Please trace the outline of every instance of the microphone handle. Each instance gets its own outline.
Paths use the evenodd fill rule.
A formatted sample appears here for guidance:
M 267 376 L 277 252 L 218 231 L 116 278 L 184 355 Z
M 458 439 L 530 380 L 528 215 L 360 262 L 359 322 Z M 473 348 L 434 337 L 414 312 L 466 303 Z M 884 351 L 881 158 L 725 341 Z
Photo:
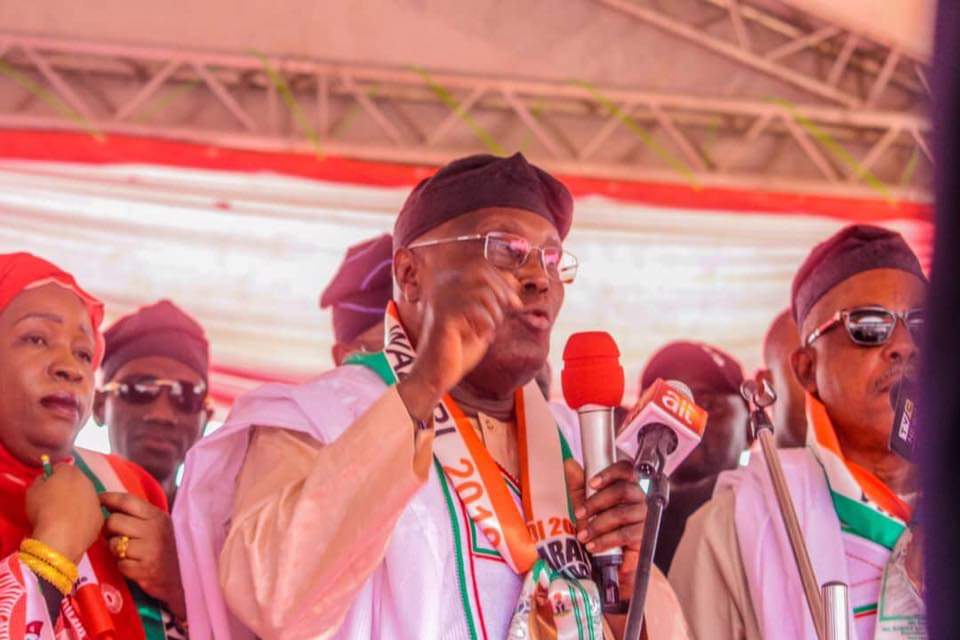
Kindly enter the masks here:
M 590 486 L 589 480 L 594 476 L 616 462 L 616 450 L 613 429 L 614 408 L 597 405 L 585 405 L 578 410 L 584 466 L 585 488 L 586 499 L 592 497 L 597 491 Z M 595 555 L 622 555 L 622 550 L 618 547 Z
M 577 410 L 580 425 L 586 487 L 585 491 L 587 499 L 596 492 L 588 483 L 591 478 L 605 469 L 616 461 L 616 454 L 613 423 L 613 408 L 596 405 L 586 405 Z M 601 598 L 601 605 L 604 612 L 613 613 L 622 613 L 623 605 L 620 596 L 619 569 L 623 562 L 623 553 L 620 546 L 592 555 L 594 571 Z
M 629 605 L 624 640 L 640 640 L 643 626 L 644 608 L 663 514 L 669 502 L 670 487 L 669 478 L 659 470 L 651 476 L 650 488 L 647 497 L 647 513 L 634 584 L 634 589 Z

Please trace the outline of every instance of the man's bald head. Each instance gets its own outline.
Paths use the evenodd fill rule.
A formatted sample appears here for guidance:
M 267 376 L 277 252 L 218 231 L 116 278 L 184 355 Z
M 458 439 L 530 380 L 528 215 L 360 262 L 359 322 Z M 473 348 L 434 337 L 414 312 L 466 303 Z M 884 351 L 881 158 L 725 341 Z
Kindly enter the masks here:
M 789 354 L 799 346 L 799 332 L 789 308 L 779 313 L 775 318 L 770 326 L 764 339 L 763 348 L 763 361 L 768 364 L 786 355 L 789 360 Z
M 791 364 L 791 355 L 800 345 L 799 333 L 790 309 L 786 309 L 777 315 L 767 332 L 763 345 L 763 357 L 765 369 L 759 375 L 769 381 L 778 396 L 772 410 L 778 447 L 790 447 L 803 446 L 805 442 L 806 425 L 804 406 L 804 391 L 795 376 Z

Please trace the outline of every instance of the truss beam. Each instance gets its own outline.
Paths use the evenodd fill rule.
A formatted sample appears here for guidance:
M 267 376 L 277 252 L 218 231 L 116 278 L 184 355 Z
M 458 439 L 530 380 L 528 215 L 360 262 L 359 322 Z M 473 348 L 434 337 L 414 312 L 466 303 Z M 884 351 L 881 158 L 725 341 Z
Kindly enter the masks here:
M 596 0 L 599 4 L 736 62 L 753 71 L 779 80 L 807 92 L 811 97 L 852 110 L 863 106 L 913 104 L 923 101 L 929 93 L 921 67 L 926 61 L 911 59 L 893 47 L 864 39 L 859 34 L 836 25 L 819 23 L 812 17 L 802 25 L 791 23 L 761 8 L 740 0 L 694 0 L 690 3 L 661 3 L 642 0 Z M 693 5 L 692 14 L 680 16 L 673 12 L 678 5 Z M 817 71 L 824 61 L 831 67 L 826 76 Z M 763 52 L 759 47 L 757 41 L 775 41 Z M 867 92 L 860 91 L 861 80 L 866 80 Z M 719 29 L 716 25 L 728 25 L 729 29 Z
M 686 183 L 696 188 L 712 185 L 871 197 L 927 199 L 930 173 L 929 123 L 912 112 L 830 105 L 800 105 L 781 100 L 720 99 L 594 86 L 587 82 L 549 82 L 264 56 L 258 53 L 227 54 L 94 43 L 0 33 L 0 126 L 140 135 L 268 151 L 302 151 L 384 161 L 438 164 L 465 153 L 522 151 L 543 164 L 566 173 L 604 178 Z M 822 29 L 766 56 L 780 61 L 825 42 L 834 30 Z M 870 94 L 877 96 L 890 89 L 902 55 L 892 52 L 878 71 Z M 737 3 L 741 26 L 757 25 L 757 13 L 743 1 Z M 918 158 L 916 169 L 902 169 L 912 158 Z M 910 68 L 914 79 L 923 77 L 920 68 Z

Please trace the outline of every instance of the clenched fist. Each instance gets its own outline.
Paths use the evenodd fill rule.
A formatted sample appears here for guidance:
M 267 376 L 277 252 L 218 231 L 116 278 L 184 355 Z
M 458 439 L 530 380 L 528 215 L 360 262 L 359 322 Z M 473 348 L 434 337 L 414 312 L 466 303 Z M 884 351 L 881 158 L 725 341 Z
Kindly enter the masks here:
M 419 419 L 427 420 L 442 397 L 476 367 L 486 353 L 507 313 L 522 308 L 522 302 L 511 284 L 488 262 L 479 262 L 464 271 L 445 273 L 436 281 L 431 297 L 426 303 L 418 346 L 417 359 L 409 375 L 398 384 L 398 391 L 412 414 Z

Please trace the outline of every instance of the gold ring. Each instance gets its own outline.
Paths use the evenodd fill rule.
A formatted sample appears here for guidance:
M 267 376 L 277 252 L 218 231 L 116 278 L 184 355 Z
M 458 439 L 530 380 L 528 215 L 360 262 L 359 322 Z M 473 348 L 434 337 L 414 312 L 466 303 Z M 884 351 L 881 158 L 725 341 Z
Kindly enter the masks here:
M 116 554 L 119 559 L 126 559 L 128 548 L 130 542 L 130 538 L 126 535 L 122 535 L 117 541 L 116 546 Z

